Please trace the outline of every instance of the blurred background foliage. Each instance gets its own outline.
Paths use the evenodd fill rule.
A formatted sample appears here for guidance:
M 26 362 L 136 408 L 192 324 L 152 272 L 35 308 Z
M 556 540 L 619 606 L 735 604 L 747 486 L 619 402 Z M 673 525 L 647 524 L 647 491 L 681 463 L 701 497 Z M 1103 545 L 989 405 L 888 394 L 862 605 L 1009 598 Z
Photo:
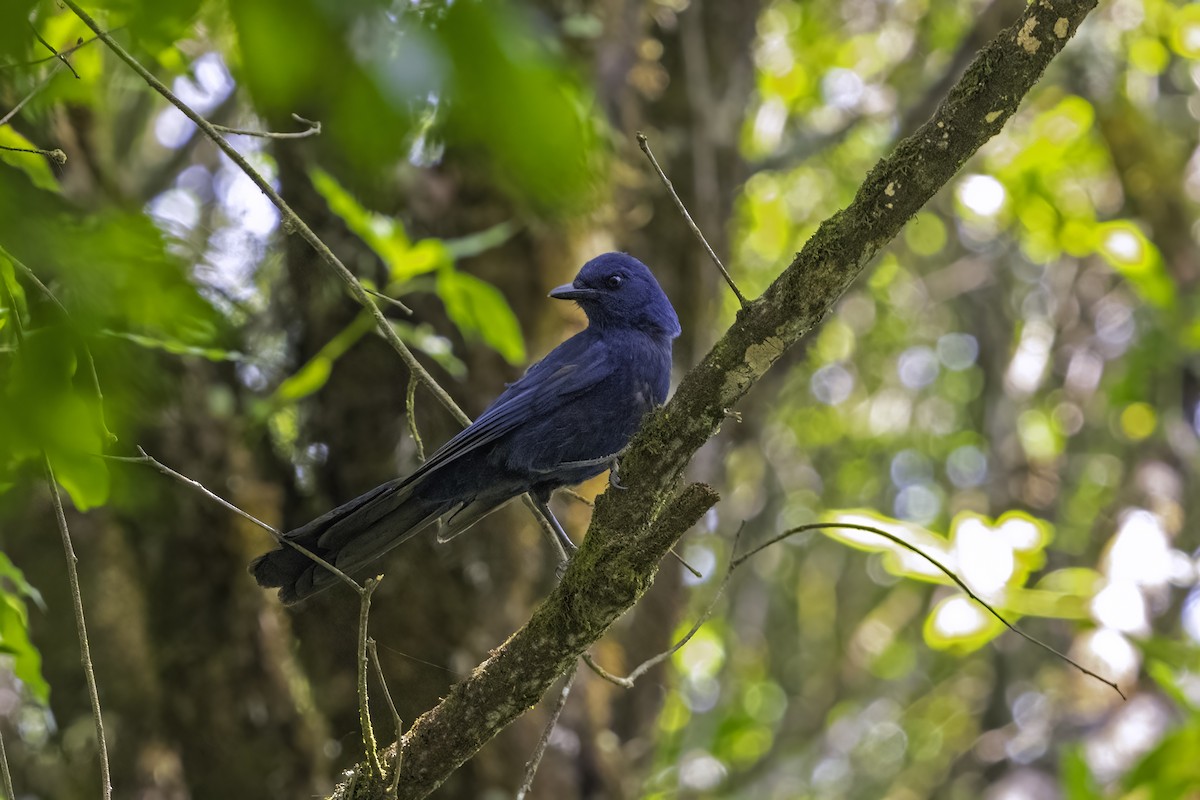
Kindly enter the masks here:
M 630 668 L 683 634 L 713 598 L 740 525 L 742 550 L 796 525 L 829 520 L 880 525 L 938 558 L 1011 620 L 1121 685 L 1129 700 L 1009 633 L 926 562 L 882 539 L 848 529 L 796 534 L 740 567 L 698 636 L 628 693 L 582 673 L 534 788 L 534 797 L 924 798 L 1182 798 L 1200 794 L 1200 541 L 1196 533 L 1200 412 L 1200 6 L 1167 0 L 1104 1 L 1002 132 L 907 226 L 822 325 L 772 372 L 692 466 L 725 499 L 682 546 L 704 579 L 666 564 L 650 594 L 594 652 L 614 672 Z M 0 720 L 19 797 L 93 797 L 96 753 L 42 461 L 45 453 L 69 498 L 118 797 L 281 797 L 321 794 L 359 754 L 353 672 L 355 598 L 334 592 L 286 612 L 243 571 L 266 537 L 147 468 L 98 459 L 146 450 L 251 512 L 286 529 L 416 465 L 406 415 L 436 447 L 456 426 L 423 389 L 410 396 L 400 361 L 248 178 L 66 12 L 48 0 L 10 0 L 0 6 L 0 146 L 63 149 L 67 162 L 0 149 L 0 651 Z M 654 267 L 685 323 L 675 360 L 681 374 L 714 342 L 737 309 L 631 141 L 640 128 L 746 293 L 762 291 L 823 219 L 848 202 L 871 164 L 926 118 L 978 48 L 1021 12 L 1019 0 L 716 3 L 711 0 L 540 0 L 520 4 L 304 0 L 101 0 L 84 6 L 200 114 L 231 129 L 319 135 L 229 138 L 369 287 L 414 309 L 381 305 L 397 332 L 471 414 L 582 321 L 544 296 L 597 251 L 625 248 Z M 403 718 L 419 715 L 524 620 L 553 580 L 553 564 L 528 516 L 513 508 L 447 547 L 414 540 L 388 558 L 372 621 Z M 510 797 L 545 719 L 540 709 L 500 735 L 438 792 L 444 797 Z M 587 507 L 556 499 L 572 531 L 585 528 Z

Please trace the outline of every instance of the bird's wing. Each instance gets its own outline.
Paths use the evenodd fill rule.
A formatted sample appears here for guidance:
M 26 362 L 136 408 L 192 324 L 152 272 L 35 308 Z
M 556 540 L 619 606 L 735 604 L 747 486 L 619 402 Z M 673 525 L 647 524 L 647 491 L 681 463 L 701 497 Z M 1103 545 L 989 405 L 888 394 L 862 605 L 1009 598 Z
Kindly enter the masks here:
M 593 387 L 612 373 L 616 367 L 608 346 L 598 338 L 580 334 L 564 343 L 531 367 L 522 378 L 512 384 L 469 426 L 436 451 L 422 466 L 402 482 L 408 485 L 466 455 L 492 443 L 524 424 L 550 413 Z

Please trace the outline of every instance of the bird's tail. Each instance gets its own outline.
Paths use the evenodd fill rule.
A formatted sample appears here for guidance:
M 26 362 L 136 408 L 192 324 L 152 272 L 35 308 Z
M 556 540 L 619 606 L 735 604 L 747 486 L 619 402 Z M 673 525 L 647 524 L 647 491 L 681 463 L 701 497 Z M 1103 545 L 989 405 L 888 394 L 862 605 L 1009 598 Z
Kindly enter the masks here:
M 335 566 L 344 573 L 352 573 L 420 531 L 457 504 L 451 501 L 424 498 L 397 479 L 382 485 L 332 510 L 300 528 L 284 533 L 285 540 L 300 546 Z M 278 587 L 281 601 L 288 604 L 300 601 L 336 583 L 340 578 L 299 550 L 286 545 L 253 560 L 249 569 L 261 587 Z

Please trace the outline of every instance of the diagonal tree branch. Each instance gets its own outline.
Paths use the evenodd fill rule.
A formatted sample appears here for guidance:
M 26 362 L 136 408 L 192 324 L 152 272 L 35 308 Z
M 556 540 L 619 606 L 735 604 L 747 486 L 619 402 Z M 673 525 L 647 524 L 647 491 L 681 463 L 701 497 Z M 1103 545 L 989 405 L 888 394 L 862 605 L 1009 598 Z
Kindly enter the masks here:
M 718 430 L 730 410 L 784 352 L 817 324 L 868 263 L 985 142 L 998 132 L 1098 0 L 1035 0 L 1013 25 L 992 40 L 979 54 L 931 118 L 870 171 L 851 205 L 826 221 L 763 296 L 748 304 L 708 355 L 688 373 L 671 401 L 648 420 L 623 459 L 621 471 L 628 489 L 599 497 L 587 538 L 559 584 L 526 625 L 501 646 L 439 704 L 417 720 L 399 743 L 403 757 L 398 797 L 424 798 L 493 736 L 535 704 L 554 681 L 636 601 L 647 588 L 665 551 L 718 499 L 712 488 L 694 484 L 675 493 L 684 469 L 697 449 Z M 355 797 L 383 797 L 382 790 L 358 777 Z M 335 796 L 345 797 L 345 784 Z

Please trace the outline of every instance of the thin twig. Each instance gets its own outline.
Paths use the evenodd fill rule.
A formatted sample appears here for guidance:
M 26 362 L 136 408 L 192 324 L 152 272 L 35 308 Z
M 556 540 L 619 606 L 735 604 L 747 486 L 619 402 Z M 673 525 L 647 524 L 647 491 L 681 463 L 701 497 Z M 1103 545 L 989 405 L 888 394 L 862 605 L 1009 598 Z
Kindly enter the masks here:
M 37 65 L 60 57 L 69 55 L 93 42 L 98 40 L 100 36 L 93 36 L 85 40 L 81 38 L 77 40 L 76 44 L 70 48 L 59 51 L 55 54 L 47 57 L 23 62 L 19 62 L 7 64 L 0 64 L 0 70 L 18 68 Z M 126 26 L 121 26 L 110 29 L 107 33 L 114 33 L 121 30 Z
M 0 150 L 35 154 L 41 155 L 51 159 L 60 166 L 65 165 L 67 158 L 65 152 L 60 149 L 49 150 L 36 148 L 23 148 L 0 145 Z
M 399 300 L 379 291 L 364 286 L 365 291 L 369 294 L 386 302 L 393 306 L 398 308 L 406 314 L 410 316 L 415 312 Z
M 56 58 L 69 69 L 76 79 L 80 79 L 79 75 L 74 68 L 69 62 L 64 54 L 60 53 L 47 41 L 41 35 L 32 23 L 27 21 L 31 30 L 40 43 L 48 49 L 54 58 Z
M 332 573 L 349 586 L 360 596 L 364 593 L 364 588 L 342 571 L 327 561 L 301 545 L 286 537 L 278 530 L 212 492 L 199 482 L 172 469 L 148 454 L 139 445 L 137 457 L 127 457 L 107 455 L 100 456 L 106 460 L 117 462 L 148 465 L 162 473 L 194 489 L 225 508 L 240 516 L 268 532 L 278 544 L 292 548 Z
M 1033 644 L 1043 649 L 1069 664 L 1084 674 L 1094 678 L 1115 690 L 1123 699 L 1127 699 L 1116 683 L 1103 677 L 1080 664 L 1051 646 L 1021 630 L 1009 622 L 990 605 L 971 590 L 969 586 L 952 571 L 936 559 L 896 535 L 875 527 L 852 523 L 832 522 L 830 523 L 813 523 L 795 527 L 773 537 L 763 544 L 736 558 L 731 563 L 731 569 L 735 568 L 760 551 L 792 535 L 806 531 L 834 528 L 857 530 L 876 534 L 916 554 L 931 564 L 945 575 L 973 600 L 984 608 L 1007 628 Z
M 375 640 L 368 636 L 367 641 L 367 647 L 376 675 L 383 692 L 385 700 L 393 719 L 396 741 L 400 741 L 403 733 L 403 724 L 394 702 L 382 669 Z M 403 749 L 397 746 L 392 766 L 392 776 L 387 797 L 396 797 L 402 763 Z
M 373 777 L 377 780 L 382 780 L 383 773 L 378 754 L 378 749 L 370 716 L 367 680 L 368 642 L 367 631 L 371 597 L 383 576 L 366 579 L 360 598 L 360 605 L 357 662 L 357 677 L 360 721 L 364 746 Z
M 4 743 L 3 734 L 0 730 L 0 775 L 2 775 L 6 800 L 15 800 L 16 796 L 14 791 L 12 778 Z
M 738 288 L 729 273 L 724 266 L 693 219 L 649 147 L 647 137 L 640 131 L 635 134 L 640 148 L 650 161 L 661 180 L 669 192 L 689 227 L 702 244 L 713 262 L 717 267 L 726 282 L 737 298 L 741 306 L 746 306 L 748 301 Z
M 709 619 L 740 561 L 731 558 L 724 577 L 708 606 L 689 631 L 676 643 L 670 648 L 641 663 L 626 678 L 614 675 L 598 665 L 589 653 L 584 653 L 582 657 L 585 663 L 601 678 L 624 688 L 629 689 L 633 687 L 635 681 L 655 666 L 670 657 L 688 643 Z M 736 531 L 731 549 L 731 554 L 735 552 L 745 526 L 744 522 Z
M 107 426 L 103 408 L 104 399 L 99 380 L 95 362 L 82 332 L 76 327 L 72 318 L 66 307 L 29 267 L 9 253 L 7 257 L 23 275 L 41 291 L 47 299 L 59 309 L 68 323 L 79 338 L 82 346 L 85 361 L 88 367 L 91 385 L 97 401 L 98 421 L 107 444 L 111 445 L 117 441 L 117 437 L 111 432 Z
M 308 126 L 306 130 L 298 132 L 280 132 L 258 131 L 234 128 L 213 123 L 212 128 L 222 133 L 272 139 L 294 139 L 305 138 L 321 134 L 322 128 L 320 121 L 312 121 L 293 113 L 292 118 L 299 122 Z
M 66 559 L 68 576 L 72 598 L 82 663 L 91 705 L 99 752 L 102 787 L 102 797 L 106 800 L 111 800 L 112 790 L 107 747 L 96 680 L 93 667 L 87 633 L 77 567 L 77 558 L 73 548 L 57 484 L 49 458 L 43 453 L 44 468 Z
M 564 682 L 545 728 L 530 759 L 527 763 L 524 780 L 516 795 L 516 800 L 523 800 L 531 787 L 550 739 L 570 693 L 577 671 L 577 664 L 573 664 L 567 671 Z
M 409 431 L 417 449 L 417 455 L 418 463 L 423 463 L 425 459 L 424 445 L 415 417 L 415 398 L 418 381 L 415 373 L 410 373 L 406 394 L 406 419 Z
M 62 67 L 62 63 L 58 63 L 40 80 L 28 94 L 24 97 L 6 114 L 0 118 L 0 128 L 8 123 L 24 106 L 28 102 L 47 86 L 51 80 L 56 76 Z

